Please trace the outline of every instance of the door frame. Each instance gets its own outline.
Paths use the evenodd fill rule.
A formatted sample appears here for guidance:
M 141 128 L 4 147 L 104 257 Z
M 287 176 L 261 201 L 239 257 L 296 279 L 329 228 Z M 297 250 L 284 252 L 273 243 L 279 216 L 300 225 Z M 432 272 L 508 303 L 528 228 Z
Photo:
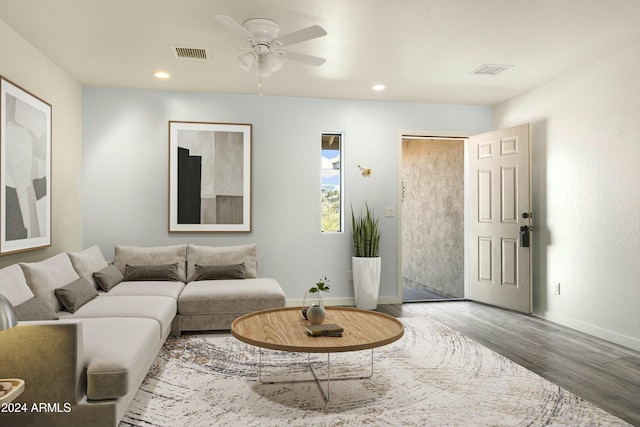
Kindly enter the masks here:
M 469 290 L 469 275 L 467 259 L 469 233 L 470 229 L 468 221 L 468 200 L 469 180 L 468 171 L 469 167 L 468 152 L 468 138 L 479 132 L 453 131 L 421 130 L 399 129 L 397 133 L 397 191 L 396 189 L 397 198 L 396 202 L 397 228 L 396 232 L 397 238 L 397 290 L 396 303 L 402 303 L 402 215 L 402 178 L 403 174 L 402 163 L 402 142 L 404 138 L 423 139 L 459 139 L 464 141 L 464 249 L 464 299 L 468 298 Z

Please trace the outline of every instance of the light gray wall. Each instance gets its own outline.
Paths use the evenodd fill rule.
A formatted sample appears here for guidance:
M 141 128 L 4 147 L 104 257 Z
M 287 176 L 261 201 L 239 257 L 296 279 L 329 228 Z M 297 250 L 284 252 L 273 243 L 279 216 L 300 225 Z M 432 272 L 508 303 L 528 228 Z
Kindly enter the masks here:
M 82 249 L 81 205 L 80 200 L 81 153 L 81 86 L 0 19 L 0 75 L 52 105 L 52 137 L 51 194 L 52 208 L 51 247 L 13 254 L 0 257 L 0 267 L 23 261 L 27 262 L 38 261 L 64 251 L 76 251 Z
M 534 266 L 534 307 L 537 314 L 570 327 L 640 350 L 640 99 L 640 44 L 602 61 L 598 62 L 494 108 L 494 127 L 503 128 L 527 122 L 532 122 L 533 196 L 534 231 L 533 236 Z M 556 281 L 561 284 L 561 295 L 553 294 Z
M 145 245 L 166 245 L 186 242 L 215 246 L 257 243 L 260 275 L 277 278 L 290 300 L 301 299 L 306 289 L 326 275 L 332 282 L 330 297 L 336 302 L 348 303 L 353 296 L 352 285 L 347 279 L 351 254 L 350 228 L 342 234 L 321 234 L 320 229 L 320 144 L 322 131 L 340 131 L 345 133 L 344 147 L 345 201 L 348 228 L 350 221 L 349 205 L 358 209 L 366 200 L 380 217 L 382 232 L 381 255 L 383 259 L 380 297 L 395 301 L 397 297 L 397 218 L 383 218 L 384 206 L 395 206 L 397 201 L 398 129 L 435 129 L 478 132 L 490 130 L 492 110 L 488 107 L 353 101 L 338 100 L 115 89 L 89 87 L 83 89 L 83 217 L 85 246 L 98 245 L 108 259 L 113 257 L 114 244 Z M 251 123 L 253 127 L 253 232 L 249 234 L 168 234 L 168 120 L 240 123 Z M 357 165 L 372 169 L 371 177 L 363 178 Z

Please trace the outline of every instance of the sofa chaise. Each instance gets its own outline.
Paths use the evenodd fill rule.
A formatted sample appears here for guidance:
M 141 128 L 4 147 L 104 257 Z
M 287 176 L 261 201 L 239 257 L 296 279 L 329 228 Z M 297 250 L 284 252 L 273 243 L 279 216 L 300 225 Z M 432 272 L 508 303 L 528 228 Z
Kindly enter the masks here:
M 25 380 L 25 390 L 11 406 L 14 411 L 0 413 L 0 425 L 23 426 L 117 426 L 127 409 L 168 336 L 186 331 L 229 330 L 232 320 L 251 311 L 285 306 L 285 296 L 277 280 L 257 277 L 256 246 L 210 247 L 185 244 L 159 247 L 143 247 L 116 245 L 113 263 L 107 263 L 97 245 L 77 253 L 62 253 L 37 263 L 21 263 L 0 269 L 0 291 L 14 306 L 20 321 L 17 327 L 0 332 L 0 378 L 20 378 Z

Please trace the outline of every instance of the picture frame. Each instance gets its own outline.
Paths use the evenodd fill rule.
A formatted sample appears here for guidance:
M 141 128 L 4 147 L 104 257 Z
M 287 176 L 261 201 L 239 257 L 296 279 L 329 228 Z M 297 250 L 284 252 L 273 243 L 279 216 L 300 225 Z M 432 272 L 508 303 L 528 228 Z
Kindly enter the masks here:
M 10 81 L 0 76 L 0 255 L 32 250 L 51 246 L 51 156 L 52 108 L 50 104 Z
M 169 121 L 169 232 L 250 233 L 252 224 L 252 173 L 252 124 Z

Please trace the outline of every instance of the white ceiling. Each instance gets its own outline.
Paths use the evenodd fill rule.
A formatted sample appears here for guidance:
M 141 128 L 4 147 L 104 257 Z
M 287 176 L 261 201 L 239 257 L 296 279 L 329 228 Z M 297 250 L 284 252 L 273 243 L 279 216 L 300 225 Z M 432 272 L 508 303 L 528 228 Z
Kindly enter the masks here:
M 279 22 L 281 36 L 317 23 L 329 33 L 325 37 L 290 46 L 290 50 L 327 58 L 326 63 L 318 68 L 287 61 L 283 69 L 263 81 L 263 95 L 271 95 L 488 105 L 493 105 L 546 83 L 561 75 L 612 55 L 640 42 L 640 0 L 280 0 L 276 1 L 236 0 L 0 0 L 0 18 L 84 86 L 96 86 L 255 94 L 259 93 L 256 74 L 239 70 L 234 58 L 242 53 L 236 48 L 247 44 L 214 19 L 215 14 L 228 15 L 241 23 L 249 18 L 268 18 Z M 208 48 L 212 59 L 207 61 L 175 59 L 171 46 Z M 476 75 L 470 73 L 482 64 L 503 64 L 514 66 L 496 76 Z M 159 81 L 151 73 L 163 69 L 173 75 L 169 80 Z M 370 86 L 381 82 L 388 87 L 384 92 L 373 92 Z

